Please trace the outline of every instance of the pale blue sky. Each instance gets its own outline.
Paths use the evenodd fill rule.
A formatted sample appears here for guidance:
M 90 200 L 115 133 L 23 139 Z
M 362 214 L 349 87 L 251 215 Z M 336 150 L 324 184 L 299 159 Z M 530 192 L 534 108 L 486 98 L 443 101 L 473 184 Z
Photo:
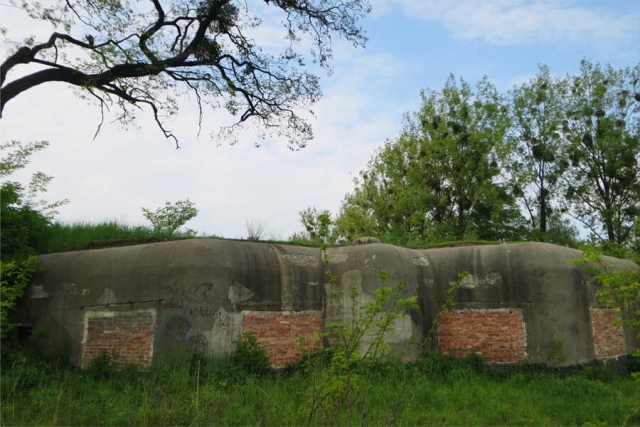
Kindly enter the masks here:
M 55 176 L 47 196 L 51 200 L 67 198 L 72 202 L 61 210 L 61 221 L 119 218 L 135 224 L 144 223 L 140 207 L 154 207 L 188 197 L 200 207 L 200 215 L 187 225 L 197 231 L 229 237 L 246 237 L 246 220 L 263 221 L 272 237 L 286 238 L 299 228 L 298 212 L 310 205 L 336 212 L 345 193 L 353 188 L 352 180 L 386 139 L 396 137 L 401 127 L 403 113 L 418 109 L 420 89 L 440 89 L 451 72 L 473 83 L 486 74 L 503 92 L 535 75 L 538 64 L 547 64 L 555 75 L 577 72 L 581 58 L 622 67 L 640 63 L 640 2 L 621 0 L 563 0 L 549 1 L 505 0 L 464 1 L 375 0 L 373 13 L 362 23 L 370 38 L 366 49 L 355 49 L 340 41 L 335 43 L 334 75 L 321 74 L 324 98 L 311 108 L 317 113 L 312 122 L 316 138 L 303 150 L 291 153 L 284 140 L 269 140 L 260 148 L 252 148 L 255 137 L 248 129 L 234 147 L 216 144 L 206 131 L 196 139 L 197 116 L 189 98 L 183 98 L 183 110 L 171 127 L 180 135 L 182 150 L 177 150 L 163 138 L 146 113 L 140 116 L 139 128 L 124 129 L 116 124 L 106 125 L 96 140 L 92 139 L 100 116 L 97 108 L 77 99 L 65 85 L 43 85 L 9 103 L 0 124 L 1 140 L 50 140 L 50 148 L 34 157 L 29 173 L 38 170 Z M 20 10 L 0 4 L 0 25 L 8 29 L 8 38 L 34 33 L 42 40 L 50 30 L 30 23 Z M 275 46 L 281 43 L 279 27 L 268 19 L 260 39 Z M 208 116 L 204 129 L 213 131 L 228 118 L 219 112 Z

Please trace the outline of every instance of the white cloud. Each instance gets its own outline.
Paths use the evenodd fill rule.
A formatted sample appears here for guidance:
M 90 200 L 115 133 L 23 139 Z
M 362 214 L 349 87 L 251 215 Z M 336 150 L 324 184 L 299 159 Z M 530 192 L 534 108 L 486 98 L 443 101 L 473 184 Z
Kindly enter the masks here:
M 615 3 L 604 4 L 601 8 L 588 9 L 572 1 L 542 0 L 537 1 L 521 0 L 487 0 L 483 1 L 465 0 L 393 0 L 401 5 L 408 15 L 430 21 L 440 22 L 455 38 L 466 39 L 478 39 L 497 44 L 519 44 L 524 43 L 577 41 L 599 39 L 615 40 L 630 37 L 637 37 L 638 28 L 637 21 L 631 16 L 613 8 Z

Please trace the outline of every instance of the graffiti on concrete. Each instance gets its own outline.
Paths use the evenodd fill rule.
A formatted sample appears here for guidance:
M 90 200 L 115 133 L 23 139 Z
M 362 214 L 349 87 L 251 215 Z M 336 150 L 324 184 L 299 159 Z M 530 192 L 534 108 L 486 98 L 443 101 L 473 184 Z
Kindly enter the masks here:
M 199 331 L 193 329 L 191 322 L 181 316 L 169 316 L 164 318 L 159 330 L 157 345 L 162 348 L 186 348 L 193 351 L 205 351 L 209 343 L 207 338 Z
M 205 302 L 209 299 L 211 291 L 213 287 L 212 283 L 208 282 L 204 282 L 189 286 L 181 286 L 179 279 L 170 285 L 163 288 L 165 290 L 169 293 L 170 297 L 169 302 L 178 306 L 181 308 L 189 304 L 196 304 Z
M 168 309 L 179 309 L 190 318 L 213 318 L 218 307 L 215 303 L 212 290 L 214 285 L 209 282 L 204 282 L 189 286 L 181 286 L 180 282 L 177 281 L 172 284 L 163 288 L 169 295 L 167 299 L 163 302 L 163 308 Z

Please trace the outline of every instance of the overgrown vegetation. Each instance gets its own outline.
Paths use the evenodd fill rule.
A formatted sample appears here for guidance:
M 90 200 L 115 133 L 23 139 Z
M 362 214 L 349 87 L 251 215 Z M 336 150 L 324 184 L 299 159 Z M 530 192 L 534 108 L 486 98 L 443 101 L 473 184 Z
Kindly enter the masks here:
M 357 289 L 351 289 L 351 313 L 342 324 L 335 324 L 337 345 L 307 353 L 301 362 L 279 372 L 270 371 L 267 354 L 253 334 L 248 333 L 236 341 L 236 351 L 230 358 L 221 360 L 189 353 L 156 356 L 150 369 L 139 370 L 132 366 L 120 367 L 107 352 L 93 360 L 85 371 L 56 360 L 44 359 L 38 348 L 37 333 L 29 344 L 21 349 L 5 348 L 2 353 L 1 422 L 5 425 L 363 425 L 443 425 L 634 425 L 640 422 L 637 403 L 640 399 L 640 390 L 628 374 L 632 367 L 616 373 L 597 366 L 590 366 L 569 376 L 564 371 L 525 364 L 507 369 L 486 365 L 481 356 L 474 354 L 458 360 L 433 351 L 416 362 L 401 363 L 397 358 L 388 358 L 390 348 L 385 336 L 401 317 L 416 306 L 415 298 L 402 298 L 402 286 L 390 287 L 387 276 L 381 272 L 382 285 L 371 300 L 361 301 Z M 452 285 L 444 311 L 449 308 L 464 273 Z
M 593 278 L 600 287 L 596 292 L 596 296 L 601 304 L 614 309 L 619 319 L 618 323 L 623 326 L 631 328 L 640 339 L 640 270 L 634 269 L 617 268 L 605 260 L 600 252 L 592 249 L 584 252 L 583 257 L 574 261 L 579 264 L 587 264 L 587 269 L 593 274 Z M 633 376 L 640 380 L 640 368 L 637 372 L 633 372 Z M 634 356 L 640 358 L 640 349 L 636 349 Z
M 174 233 L 162 233 L 145 226 L 131 226 L 123 222 L 114 219 L 95 223 L 78 221 L 73 223 L 56 223 L 52 224 L 45 240 L 41 247 L 41 251 L 46 253 L 88 249 L 113 246 L 148 243 L 179 238 L 188 238 L 186 234 Z
M 248 375 L 241 367 L 226 360 L 215 360 L 196 355 L 188 355 L 156 360 L 150 369 L 143 371 L 128 367 L 118 371 L 105 364 L 96 363 L 83 371 L 55 361 L 47 361 L 3 351 L 1 402 L 1 422 L 6 425 L 309 425 L 309 397 L 314 378 L 304 370 L 292 368 L 277 374 Z M 351 417 L 347 408 L 338 401 L 329 417 L 318 416 L 312 419 L 312 425 L 351 424 L 383 425 L 639 425 L 640 413 L 634 411 L 640 398 L 640 387 L 625 374 L 616 375 L 597 367 L 591 367 L 572 376 L 564 377 L 526 365 L 511 371 L 499 370 L 488 366 L 476 355 L 461 359 L 450 359 L 436 352 L 412 364 L 380 363 L 372 373 L 366 396 L 369 401 L 366 412 L 362 395 L 353 402 Z M 327 375 L 329 371 L 319 370 L 316 374 Z
M 55 208 L 65 203 L 65 201 L 51 203 L 35 200 L 39 194 L 46 191 L 46 187 L 52 178 L 40 172 L 34 173 L 26 189 L 20 182 L 5 180 L 15 172 L 25 167 L 33 154 L 45 148 L 49 144 L 43 141 L 24 144 L 14 141 L 0 145 L 3 156 L 0 160 L 0 176 L 3 180 L 0 186 L 0 275 L 0 337 L 4 338 L 17 324 L 11 321 L 11 314 L 18 300 L 24 293 L 32 275 L 41 267 L 35 255 L 39 250 L 49 231 L 50 219 L 55 213 Z
M 338 425 L 341 410 L 346 412 L 347 425 L 368 423 L 371 400 L 370 400 L 374 377 L 390 354 L 391 348 L 387 341 L 387 334 L 392 333 L 397 322 L 407 315 L 409 311 L 418 308 L 416 297 L 402 298 L 403 283 L 393 287 L 389 285 L 389 278 L 385 270 L 381 270 L 378 275 L 382 285 L 374 291 L 373 299 L 364 301 L 357 288 L 353 287 L 349 290 L 350 312 L 345 314 L 343 322 L 331 324 L 335 341 L 329 349 L 317 344 L 315 352 L 309 354 L 302 341 L 302 347 L 306 355 L 306 360 L 302 365 L 303 371 L 309 378 L 309 387 L 306 392 L 307 406 L 307 425 L 327 424 Z M 337 298 L 341 303 L 343 296 L 335 288 L 327 298 Z M 331 274 L 327 274 L 330 288 L 336 285 Z M 398 360 L 401 355 L 392 355 Z M 397 395 L 396 400 L 402 396 Z

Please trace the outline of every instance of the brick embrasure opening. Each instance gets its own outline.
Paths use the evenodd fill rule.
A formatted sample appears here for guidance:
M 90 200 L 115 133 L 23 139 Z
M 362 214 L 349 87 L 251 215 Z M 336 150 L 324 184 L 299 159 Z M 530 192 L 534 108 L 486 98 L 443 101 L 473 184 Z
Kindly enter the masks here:
M 515 308 L 497 309 L 459 310 L 446 312 L 440 319 L 438 327 L 439 335 L 439 348 L 443 353 L 461 357 L 473 353 L 481 354 L 487 362 L 498 363 L 512 363 L 524 361 L 527 357 L 526 338 L 526 330 L 521 309 Z
M 621 319 L 613 309 L 599 308 L 589 308 L 591 322 L 595 355 L 596 359 L 617 357 L 626 354 L 625 346 L 624 332 L 622 326 L 615 323 Z
M 155 325 L 156 321 L 155 310 L 141 310 L 130 312 L 98 311 L 85 313 L 84 350 L 82 360 L 82 366 L 87 367 L 92 359 L 102 353 L 108 353 L 117 366 L 131 364 L 143 367 L 148 367 L 152 361 Z
M 252 331 L 258 341 L 265 349 L 273 368 L 281 368 L 298 361 L 302 353 L 297 347 L 299 338 L 304 337 L 305 346 L 309 350 L 313 350 L 316 344 L 313 338 L 313 333 L 322 333 L 323 321 L 323 315 L 321 311 L 288 312 L 277 312 L 243 311 L 242 326 L 242 333 Z

